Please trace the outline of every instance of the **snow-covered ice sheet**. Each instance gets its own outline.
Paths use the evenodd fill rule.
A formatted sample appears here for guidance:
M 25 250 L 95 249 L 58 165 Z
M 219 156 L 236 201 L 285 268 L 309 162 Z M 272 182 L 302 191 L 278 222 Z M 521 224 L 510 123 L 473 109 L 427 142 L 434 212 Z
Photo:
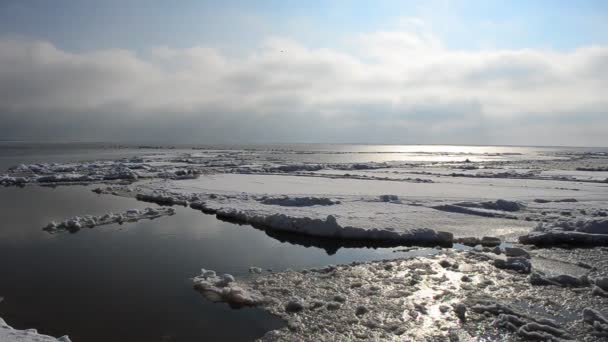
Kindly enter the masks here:
M 496 200 L 501 198 L 515 200 L 532 200 L 539 197 L 556 198 L 578 197 L 588 199 L 600 199 L 607 200 L 606 189 L 595 186 L 582 186 L 577 184 L 577 190 L 571 190 L 557 187 L 564 184 L 549 184 L 539 181 L 532 183 L 521 182 L 520 180 L 509 180 L 503 184 L 470 182 L 454 183 L 450 182 L 434 183 L 418 183 L 347 179 L 333 179 L 287 175 L 214 174 L 202 176 L 197 179 L 173 182 L 156 182 L 154 186 L 174 191 L 194 192 L 237 193 L 241 192 L 253 194 L 334 196 L 343 195 L 351 195 L 356 196 L 392 194 L 411 199 L 447 199 L 462 200 L 471 199 L 475 200 L 482 199 Z
M 294 148 L 213 149 L 173 150 L 156 149 L 154 153 L 128 159 L 80 163 L 19 165 L 0 177 L 0 183 L 7 185 L 117 182 L 131 184 L 113 191 L 100 192 L 129 196 L 166 205 L 187 205 L 193 202 L 203 202 L 203 207 L 219 213 L 225 218 L 238 217 L 249 223 L 275 221 L 278 216 L 296 225 L 308 219 L 314 224 L 327 223 L 329 216 L 338 226 L 374 231 L 406 233 L 422 229 L 451 232 L 457 237 L 499 236 L 511 240 L 530 231 L 538 222 L 551 223 L 566 217 L 570 219 L 588 219 L 606 214 L 608 207 L 608 185 L 603 178 L 608 161 L 608 154 L 602 151 L 569 149 L 557 150 L 538 148 L 468 148 L 461 151 L 448 147 L 433 147 L 422 152 L 408 147 L 374 147 L 378 151 L 356 145 L 336 150 L 309 146 L 309 150 Z M 517 204 L 521 209 L 516 211 L 486 205 L 499 201 Z M 396 196 L 397 201 L 382 201 L 380 196 Z M 315 234 L 338 237 L 343 235 L 316 231 Z

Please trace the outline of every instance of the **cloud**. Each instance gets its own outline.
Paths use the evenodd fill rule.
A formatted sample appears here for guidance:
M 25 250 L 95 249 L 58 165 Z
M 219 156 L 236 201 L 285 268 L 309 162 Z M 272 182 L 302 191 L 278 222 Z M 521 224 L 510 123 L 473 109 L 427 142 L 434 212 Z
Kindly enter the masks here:
M 61 50 L 49 42 L 20 39 L 0 39 L 0 133 L 4 136 L 19 138 L 85 139 L 91 140 L 128 139 L 198 142 L 242 142 L 287 141 L 419 143 L 538 144 L 608 144 L 608 118 L 604 115 L 608 107 L 608 47 L 592 46 L 566 51 L 534 49 L 512 50 L 450 50 L 420 23 L 409 21 L 412 30 L 373 32 L 354 38 L 354 49 L 310 48 L 294 40 L 279 38 L 268 39 L 257 48 L 239 56 L 229 56 L 212 47 L 180 49 L 157 47 L 142 54 L 120 49 L 76 53 Z M 520 125 L 528 124 L 543 127 L 543 134 L 536 137 L 521 133 L 532 131 Z M 594 115 L 595 120 L 575 120 L 580 115 Z

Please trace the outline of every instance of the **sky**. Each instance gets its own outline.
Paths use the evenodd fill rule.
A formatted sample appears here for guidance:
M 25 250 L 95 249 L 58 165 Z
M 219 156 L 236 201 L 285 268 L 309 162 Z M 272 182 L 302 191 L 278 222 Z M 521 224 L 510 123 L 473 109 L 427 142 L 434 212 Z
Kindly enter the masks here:
M 301 1 L 279 0 L 256 1 L 234 0 L 217 1 L 59 0 L 52 1 L 0 0 L 0 140 L 89 141 L 176 143 L 245 143 L 310 142 L 329 143 L 530 145 L 608 146 L 608 1 L 439 0 L 417 1 L 378 0 L 374 1 L 321 0 Z

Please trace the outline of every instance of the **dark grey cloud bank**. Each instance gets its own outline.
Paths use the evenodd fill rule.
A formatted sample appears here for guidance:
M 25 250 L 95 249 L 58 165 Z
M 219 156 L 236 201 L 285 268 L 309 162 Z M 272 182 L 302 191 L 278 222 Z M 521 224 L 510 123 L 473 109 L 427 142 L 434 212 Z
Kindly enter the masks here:
M 93 140 L 193 143 L 294 142 L 436 143 L 477 144 L 608 145 L 608 100 L 604 93 L 608 86 L 608 48 L 599 46 L 580 48 L 572 51 L 518 50 L 459 51 L 447 49 L 433 35 L 407 32 L 377 32 L 358 37 L 349 52 L 336 49 L 312 49 L 290 40 L 274 39 L 240 57 L 229 57 L 212 48 L 173 49 L 160 47 L 138 55 L 128 50 L 108 50 L 79 53 L 64 52 L 48 42 L 19 39 L 0 39 L 0 134 L 4 139 Z

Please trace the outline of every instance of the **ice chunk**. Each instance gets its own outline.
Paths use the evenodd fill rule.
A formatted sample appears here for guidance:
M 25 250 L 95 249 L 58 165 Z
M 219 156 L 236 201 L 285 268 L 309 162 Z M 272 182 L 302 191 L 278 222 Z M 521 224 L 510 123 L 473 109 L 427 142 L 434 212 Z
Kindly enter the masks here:
M 262 268 L 258 267 L 250 267 L 249 269 L 249 273 L 256 274 L 261 274 L 262 272 Z
M 608 219 L 599 219 L 571 220 L 564 220 L 548 224 L 539 224 L 534 231 L 527 235 L 521 236 L 519 239 L 521 243 L 528 244 L 533 244 L 539 246 L 566 245 L 599 246 L 608 245 Z
M 483 208 L 490 209 L 506 211 L 512 212 L 521 210 L 524 206 L 518 202 L 505 200 L 503 199 L 499 199 L 493 202 L 482 202 L 481 205 Z
M 289 165 L 283 165 L 267 169 L 268 172 L 286 172 L 307 171 L 316 171 L 320 170 L 324 168 L 324 166 L 320 164 L 291 164 Z
M 380 195 L 379 197 L 380 201 L 385 202 L 400 202 L 399 199 L 400 198 L 396 195 Z
M 285 311 L 289 313 L 296 313 L 301 311 L 304 310 L 304 303 L 299 299 L 291 299 L 285 306 Z
M 455 314 L 462 322 L 465 322 L 466 320 L 466 313 L 467 309 L 465 305 L 461 303 L 457 303 L 452 306 Z
M 231 208 L 223 208 L 216 211 L 217 217 L 224 219 L 246 223 L 272 230 L 287 232 L 310 236 L 346 240 L 390 241 L 403 243 L 433 245 L 451 246 L 453 241 L 453 234 L 446 232 L 440 232 L 429 229 L 415 229 L 408 231 L 401 232 L 389 230 L 369 229 L 354 227 L 342 227 L 336 220 L 334 216 L 328 215 L 326 219 L 320 219 L 305 217 L 295 217 L 282 214 L 262 214 L 254 212 L 244 211 Z
M 608 166 L 604 166 L 606 167 L 577 167 L 576 170 L 579 171 L 586 171 L 599 172 L 603 172 L 608 171 Z
M 323 197 L 296 197 L 283 196 L 279 197 L 265 197 L 260 200 L 261 203 L 269 205 L 287 206 L 300 207 L 320 205 L 325 206 L 333 205 L 341 203 L 339 201 L 335 201 L 331 199 Z
M 495 259 L 494 264 L 497 268 L 514 270 L 520 273 L 530 273 L 532 267 L 530 262 L 528 259 L 521 257 L 509 257 L 505 260 L 501 259 Z
M 484 236 L 481 240 L 481 245 L 485 247 L 495 247 L 500 245 L 501 244 L 501 240 L 498 238 L 494 237 Z
M 549 341 L 556 340 L 556 337 L 567 337 L 568 333 L 562 329 L 547 325 L 533 322 L 525 324 L 518 329 L 518 335 L 526 339 Z
M 608 291 L 605 291 L 597 286 L 593 285 L 592 288 L 592 292 L 591 290 L 592 295 L 604 297 L 608 298 Z
M 550 231 L 554 230 L 569 231 L 574 231 L 593 234 L 608 234 L 608 219 L 601 219 L 593 219 L 571 220 L 563 220 L 555 222 L 549 225 L 539 224 L 535 229 L 535 231 Z
M 202 269 L 201 274 L 193 279 L 194 287 L 208 299 L 212 301 L 217 301 L 226 302 L 232 306 L 236 307 L 247 306 L 253 306 L 263 301 L 262 295 L 242 285 L 238 284 L 233 276 L 229 274 L 224 274 L 218 277 L 215 272 L 211 270 Z
M 34 329 L 19 330 L 15 329 L 10 326 L 0 317 L 0 341 L 5 342 L 71 342 L 68 336 L 64 336 L 57 338 L 45 335 L 40 334 Z
M 505 247 L 505 252 L 506 256 L 511 257 L 524 257 L 529 259 L 530 258 L 530 254 L 528 252 L 521 248 L 515 247 Z
M 591 308 L 585 308 L 582 313 L 583 315 L 583 321 L 589 324 L 591 324 L 595 331 L 597 336 L 608 337 L 608 320 L 598 311 Z
M 590 285 L 588 278 L 586 276 L 576 277 L 569 275 L 546 276 L 543 272 L 538 271 L 534 271 L 529 277 L 529 282 L 533 285 L 541 286 L 548 285 L 552 285 L 564 287 L 585 287 Z
M 593 234 L 608 234 L 608 219 L 592 219 L 590 220 L 578 221 L 575 230 L 581 232 Z
M 537 232 L 533 232 L 527 235 L 521 236 L 519 238 L 520 243 L 526 244 L 530 244 L 538 246 L 552 246 L 559 245 L 582 246 L 608 246 L 608 234 L 591 234 L 579 232 L 554 230 L 555 231 Z
M 485 209 L 503 211 L 513 212 L 522 210 L 525 206 L 519 202 L 506 200 L 502 199 L 499 199 L 495 201 L 475 202 L 465 202 L 455 203 L 455 205 L 462 207 L 480 208 Z
M 481 244 L 481 240 L 479 238 L 475 237 L 463 237 L 461 238 L 455 239 L 455 242 L 458 243 L 462 244 L 466 246 L 474 247 Z
M 578 202 L 578 200 L 573 198 L 566 198 L 562 199 L 553 200 L 541 199 L 534 199 L 534 202 L 537 203 L 541 203 L 541 204 L 553 202 L 558 203 L 571 203 Z
M 55 232 L 63 230 L 67 230 L 71 232 L 75 232 L 85 227 L 93 228 L 97 226 L 111 224 L 115 223 L 134 222 L 144 219 L 154 219 L 160 217 L 173 215 L 176 211 L 172 208 L 146 208 L 141 211 L 137 209 L 131 209 L 119 214 L 109 213 L 98 216 L 92 216 L 88 215 L 83 217 L 76 216 L 58 223 L 53 220 L 42 229 L 51 232 Z
M 179 196 L 173 195 L 167 193 L 159 192 L 154 192 L 150 193 L 138 193 L 135 198 L 141 201 L 156 203 L 163 205 L 178 205 L 187 206 L 188 202 L 187 200 Z
M 498 217 L 514 219 L 516 217 L 510 214 L 506 214 L 505 212 L 514 212 L 522 210 L 524 206 L 517 202 L 499 199 L 495 201 L 477 202 L 460 202 L 452 204 L 442 204 L 434 206 L 432 208 L 443 211 L 457 213 L 487 217 Z
M 594 279 L 593 278 L 593 283 L 600 288 L 605 291 L 608 291 L 608 277 L 599 277 Z
M 500 216 L 495 213 L 477 210 L 457 205 L 451 204 L 444 204 L 435 206 L 431 208 L 438 210 L 447 212 L 464 214 L 480 216 L 485 217 L 495 217 Z
M 355 313 L 356 316 L 362 316 L 366 314 L 369 310 L 368 308 L 362 305 L 358 305 L 360 306 L 357 306 Z

